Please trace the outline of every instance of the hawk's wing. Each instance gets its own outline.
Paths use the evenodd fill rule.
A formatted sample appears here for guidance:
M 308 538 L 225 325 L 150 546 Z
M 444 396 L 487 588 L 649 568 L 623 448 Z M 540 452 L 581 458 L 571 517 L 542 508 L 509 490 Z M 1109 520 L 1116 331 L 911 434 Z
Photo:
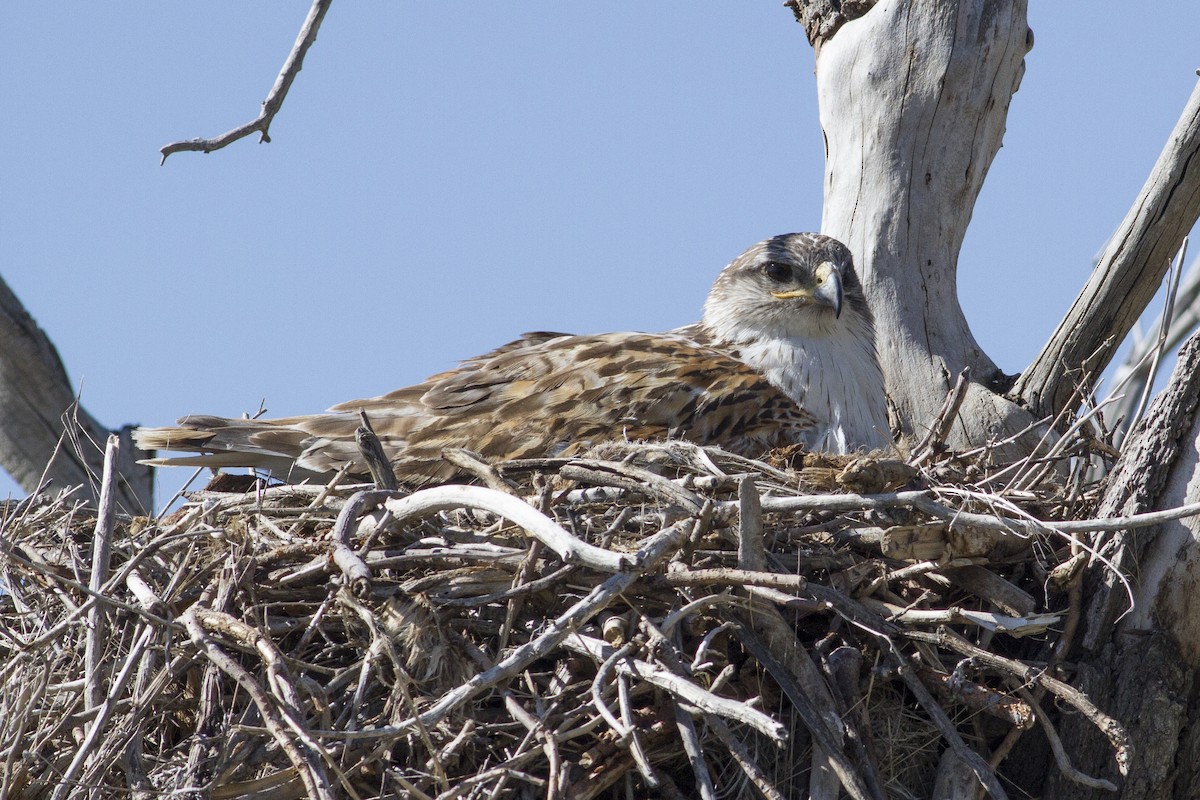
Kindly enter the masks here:
M 604 441 L 679 438 L 755 457 L 775 446 L 799 441 L 814 419 L 758 373 L 733 358 L 672 334 L 617 333 L 592 336 L 533 334 L 417 384 L 379 397 L 339 404 L 330 413 L 273 420 L 242 420 L 196 415 L 181 419 L 177 428 L 138 429 L 135 435 L 140 448 L 187 450 L 201 455 L 157 459 L 152 464 L 260 467 L 285 477 L 296 469 L 308 473 L 331 473 L 350 463 L 353 473 L 366 474 L 354 438 L 360 408 L 366 411 L 400 480 L 411 484 L 452 479 L 458 471 L 440 457 L 446 447 L 465 447 L 493 460 L 572 454 Z

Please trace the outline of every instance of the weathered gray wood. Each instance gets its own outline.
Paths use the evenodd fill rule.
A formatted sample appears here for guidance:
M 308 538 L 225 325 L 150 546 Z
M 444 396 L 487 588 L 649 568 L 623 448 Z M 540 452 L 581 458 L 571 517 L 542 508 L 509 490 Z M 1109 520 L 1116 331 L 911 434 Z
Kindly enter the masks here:
M 1024 0 L 881 0 L 861 17 L 844 22 L 820 49 L 816 69 L 821 123 L 827 143 L 823 231 L 846 242 L 855 255 L 877 323 L 881 361 L 903 431 L 921 437 L 956 376 L 967 366 L 974 379 L 949 443 L 958 447 L 1024 428 L 1033 418 L 995 392 L 1006 390 L 1008 380 L 976 343 L 957 301 L 956 274 L 959 251 L 981 186 L 1002 139 L 1008 107 L 1024 71 L 1024 55 L 1032 44 Z
M 76 403 L 74 393 L 56 349 L 5 283 L 0 279 L 0 454 L 0 465 L 27 491 L 33 491 L 44 477 L 60 489 L 83 485 L 81 498 L 94 500 L 98 496 L 104 444 L 110 432 Z M 127 429 L 118 432 L 121 440 L 116 502 L 125 511 L 141 513 L 152 508 L 152 477 L 150 469 L 135 462 L 144 455 L 134 447 Z M 69 433 L 63 415 L 72 421 Z
M 1103 370 L 1157 291 L 1180 244 L 1200 216 L 1200 110 L 1200 84 L 1197 84 L 1165 147 L 1132 207 L 1109 241 L 1096 269 L 1044 348 L 1021 377 L 1013 390 L 1036 414 L 1053 415 L 1067 406 L 1078 380 Z
M 845 22 L 862 16 L 875 4 L 876 0 L 788 0 L 783 4 L 792 10 L 796 19 L 805 29 L 809 42 L 818 54 L 823 43 L 830 39 Z
M 1200 737 L 1188 733 L 1195 725 L 1196 710 L 1190 706 L 1200 661 L 1200 616 L 1195 588 L 1200 577 L 1200 526 L 1195 519 L 1182 519 L 1145 529 L 1093 537 L 1100 554 L 1090 565 L 1086 591 L 1085 624 L 1078 651 L 1069 659 L 1080 664 L 1073 683 L 1126 726 L 1133 746 L 1129 774 L 1123 781 L 1115 773 L 1111 748 L 1088 722 L 1067 714 L 1057 722 L 1073 764 L 1086 773 L 1115 780 L 1121 785 L 1121 800 L 1197 796 L 1200 784 L 1191 754 L 1200 744 Z M 1168 387 L 1154 401 L 1143 423 L 1134 432 L 1112 473 L 1097 516 L 1114 517 L 1172 507 L 1200 497 L 1196 480 L 1200 442 L 1200 334 L 1196 334 L 1183 346 Z M 1051 773 L 1043 795 L 1073 799 L 1114 796 L 1083 788 Z M 1032 790 L 1040 785 L 1040 775 L 1021 776 Z M 1115 577 L 1114 566 L 1130 579 L 1129 587 Z
M 1127 614 L 1130 602 L 1125 585 L 1116 579 L 1112 571 L 1093 561 L 1091 572 L 1097 582 L 1090 590 L 1087 624 L 1082 643 L 1087 650 L 1097 652 L 1112 639 L 1116 617 L 1123 615 L 1121 630 L 1130 631 L 1166 622 L 1177 634 L 1192 640 L 1194 664 L 1200 661 L 1200 614 L 1183 614 L 1195 594 L 1189 573 L 1197 569 L 1185 558 L 1200 559 L 1197 543 L 1200 522 L 1193 518 L 1165 523 L 1154 528 L 1108 536 L 1097 542 L 1101 555 L 1126 574 L 1137 576 L 1133 591 L 1136 602 L 1133 611 Z M 1196 410 L 1200 399 L 1200 334 L 1195 334 L 1181 349 L 1168 387 L 1155 399 L 1144 421 L 1134 433 L 1108 479 L 1108 487 L 1096 516 L 1113 517 L 1181 505 L 1200 496 L 1200 489 L 1193 485 L 1200 439 Z

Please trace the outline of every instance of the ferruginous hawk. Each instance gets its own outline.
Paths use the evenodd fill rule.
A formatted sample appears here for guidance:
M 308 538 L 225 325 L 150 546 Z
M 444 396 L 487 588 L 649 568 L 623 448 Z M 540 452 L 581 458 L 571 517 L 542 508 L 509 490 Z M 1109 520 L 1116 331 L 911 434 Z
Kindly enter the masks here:
M 534 333 L 414 385 L 374 398 L 343 403 L 322 414 L 258 421 L 196 415 L 184 417 L 173 428 L 139 428 L 134 439 L 143 450 L 180 450 L 195 454 L 150 460 L 150 464 L 260 468 L 284 480 L 332 473 L 350 463 L 355 474 L 367 472 L 354 437 L 365 410 L 400 482 L 411 485 L 454 479 L 460 471 L 440 456 L 445 448 L 464 447 L 492 461 L 573 454 L 604 441 L 681 439 L 755 457 L 776 446 L 801 442 L 810 449 L 843 453 L 890 444 L 883 381 L 875 353 L 873 323 L 847 248 L 832 238 L 817 234 L 786 234 L 758 243 L 727 265 L 711 289 L 701 322 L 662 334 L 618 333 L 595 335 Z

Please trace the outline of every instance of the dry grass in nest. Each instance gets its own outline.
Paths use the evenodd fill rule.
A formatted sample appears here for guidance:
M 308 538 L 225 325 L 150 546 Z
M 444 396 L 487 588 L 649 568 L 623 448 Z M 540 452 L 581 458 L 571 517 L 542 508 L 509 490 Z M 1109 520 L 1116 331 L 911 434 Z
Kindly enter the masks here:
M 69 797 L 80 787 L 100 787 L 99 796 L 326 797 L 662 797 L 807 796 L 817 781 L 840 783 L 852 798 L 927 792 L 933 762 L 949 747 L 994 790 L 999 784 L 979 752 L 1030 726 L 1037 712 L 1012 686 L 1032 686 L 1104 725 L 1116 725 L 1061 679 L 1053 648 L 1062 629 L 1077 548 L 1063 527 L 1036 521 L 1076 515 L 1087 499 L 1055 487 L 987 494 L 972 487 L 980 467 L 931 453 L 910 463 L 780 454 L 769 464 L 681 444 L 612 446 L 588 459 L 553 459 L 485 465 L 456 453 L 489 486 L 439 487 L 409 495 L 360 487 L 252 487 L 249 492 L 197 492 L 181 511 L 161 519 L 96 518 L 65 500 L 38 496 L 8 508 L 3 520 L 0 610 L 0 797 Z M 990 727 L 956 722 L 988 714 Z

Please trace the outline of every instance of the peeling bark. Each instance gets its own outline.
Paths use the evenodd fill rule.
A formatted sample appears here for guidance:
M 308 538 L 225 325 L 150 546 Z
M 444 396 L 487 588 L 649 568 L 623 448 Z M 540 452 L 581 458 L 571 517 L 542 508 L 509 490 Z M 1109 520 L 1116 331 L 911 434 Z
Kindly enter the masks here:
M 805 29 L 808 41 L 818 53 L 822 45 L 832 37 L 844 23 L 862 16 L 874 6 L 877 0 L 789 0 L 783 4 L 791 9 L 796 19 Z

